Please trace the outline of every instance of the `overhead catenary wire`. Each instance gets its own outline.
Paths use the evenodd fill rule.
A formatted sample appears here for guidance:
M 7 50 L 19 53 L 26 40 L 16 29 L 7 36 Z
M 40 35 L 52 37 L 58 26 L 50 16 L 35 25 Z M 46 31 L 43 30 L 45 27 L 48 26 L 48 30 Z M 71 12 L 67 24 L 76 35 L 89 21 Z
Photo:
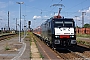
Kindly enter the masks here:
M 67 16 L 73 15 L 74 15 L 74 14 L 83 12 L 83 10 L 84 10 L 90 7 L 90 6 L 86 6 L 88 7 L 85 7 L 81 9 L 80 8 L 80 12 L 79 11 L 78 9 L 78 11 L 74 12 L 73 12 Z M 70 12 L 69 11 L 69 13 L 70 13 Z M 87 12 L 86 11 L 86 13 L 87 13 Z
M 88 0 L 85 0 L 81 2 L 67 9 L 66 10 L 66 11 L 70 9 L 70 10 L 78 6 L 79 5 L 80 5 L 86 2 Z M 70 13 L 69 15 L 68 13 L 68 16 L 78 13 L 78 11 L 74 12 L 71 12 L 73 13 L 67 12 Z M 79 10 L 83 10 L 89 7 L 90 6 L 86 7 Z M 53 10 L 55 7 L 54 8 L 49 12 L 53 12 Z M 62 0 L 59 2 L 60 3 Z M 64 12 L 65 12 L 65 11 L 64 10 Z
M 81 2 L 65 10 L 67 11 L 72 9 L 83 3 L 84 3 L 88 0 L 85 0 Z
M 52 12 L 52 11 L 55 7 L 51 9 L 50 12 Z M 59 1 L 61 2 L 58 2 L 58 4 L 61 3 L 62 0 Z M 51 7 L 51 6 L 50 5 L 50 7 Z M 53 10 L 53 12 L 54 12 L 54 11 Z
M 77 7 L 82 4 L 86 2 L 88 0 L 85 0 L 75 5 L 70 8 L 66 9 L 67 10 L 63 12 L 65 12 L 69 10 L 71 10 L 76 7 Z M 68 14 L 68 16 L 73 15 L 75 14 L 79 12 L 80 11 L 79 10 L 83 10 L 89 7 L 90 6 L 83 8 L 78 10 L 78 11 L 76 11 L 76 13 L 74 11 L 72 14 Z
M 55 7 L 54 6 L 51 10 L 47 10 L 39 8 L 32 6 L 32 7 L 26 4 L 25 4 L 27 7 L 36 9 L 40 11 L 40 14 L 44 13 L 45 11 L 46 15 L 48 14 L 51 12 L 56 12 L 54 11 L 53 11 Z M 88 0 L 85 0 L 75 5 L 68 9 L 66 10 L 72 9 L 83 3 L 84 3 Z M 69 15 L 69 12 L 70 14 L 70 15 L 73 14 L 71 15 L 76 14 L 75 12 L 71 13 L 69 11 L 68 13 L 68 17 Z M 58 3 L 58 4 L 61 3 L 62 0 L 60 0 Z M 55 0 L 50 1 L 53 2 Z M 83 10 L 85 8 L 80 9 Z M 78 12 L 77 10 L 76 12 Z M 50 6 L 49 5 L 49 7 L 50 7 Z M 47 8 L 47 7 L 46 6 L 46 8 Z M 48 12 L 49 12 L 49 13 L 48 13 Z

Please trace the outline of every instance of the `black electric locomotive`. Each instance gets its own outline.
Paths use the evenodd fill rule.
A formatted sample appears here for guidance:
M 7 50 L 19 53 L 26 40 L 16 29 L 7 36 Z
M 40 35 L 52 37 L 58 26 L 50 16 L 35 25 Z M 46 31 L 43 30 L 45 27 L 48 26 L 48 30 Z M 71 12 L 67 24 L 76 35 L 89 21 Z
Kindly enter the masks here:
M 46 21 L 40 26 L 41 30 L 41 36 L 44 42 L 45 40 L 46 44 L 47 44 L 53 48 L 57 48 L 58 50 L 58 48 L 72 46 L 77 45 L 76 38 L 75 25 L 75 23 L 73 19 L 71 18 L 63 18 L 60 16 L 57 16 L 53 17 L 49 19 L 46 20 L 48 21 Z

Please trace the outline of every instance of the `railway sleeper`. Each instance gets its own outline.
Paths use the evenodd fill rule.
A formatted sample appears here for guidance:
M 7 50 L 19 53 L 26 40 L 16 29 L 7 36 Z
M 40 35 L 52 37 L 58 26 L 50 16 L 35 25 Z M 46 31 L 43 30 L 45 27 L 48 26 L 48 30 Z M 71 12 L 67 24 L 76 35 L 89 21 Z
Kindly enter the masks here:
M 81 53 L 75 52 L 72 51 L 68 49 L 71 53 L 79 58 L 81 58 L 85 60 L 86 60 L 86 56 L 82 55 Z

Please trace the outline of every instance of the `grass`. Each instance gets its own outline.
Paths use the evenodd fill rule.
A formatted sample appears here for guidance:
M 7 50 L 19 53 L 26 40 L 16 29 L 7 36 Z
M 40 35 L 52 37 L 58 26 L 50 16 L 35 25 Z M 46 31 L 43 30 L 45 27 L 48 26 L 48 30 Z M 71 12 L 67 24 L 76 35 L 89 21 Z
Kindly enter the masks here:
M 82 41 L 78 38 L 77 39 L 77 43 L 87 45 L 85 46 L 90 46 L 90 42 Z M 86 34 L 78 34 L 75 36 L 79 37 L 90 38 L 90 35 Z
M 32 33 L 28 33 L 31 35 L 30 41 L 30 45 L 32 45 L 31 42 L 33 42 L 36 44 L 36 48 L 37 48 L 39 52 L 36 52 L 40 54 L 40 58 L 44 58 L 44 57 L 40 52 L 38 48 L 38 46 L 36 42 L 37 42 L 36 39 L 35 35 L 34 37 Z M 30 53 L 30 58 L 32 58 L 32 53 Z M 32 41 L 32 40 L 33 40 L 34 41 Z
M 30 58 L 32 58 L 32 53 L 30 51 Z
M 78 34 L 75 36 L 80 37 L 90 38 L 90 35 L 88 34 Z
M 43 60 L 44 57 L 40 52 L 40 58 L 42 58 Z
M 35 38 L 37 37 L 33 36 L 33 33 L 32 32 L 28 32 L 28 36 L 25 37 L 30 39 L 30 47 L 32 45 L 32 42 L 35 42 L 36 45 L 36 48 L 38 48 L 36 41 L 37 42 Z M 40 58 L 44 58 L 44 56 L 40 53 L 39 49 L 38 50 L 39 52 L 36 52 L 40 54 Z M 32 53 L 30 52 L 30 58 L 32 58 Z M 32 41 L 32 40 L 34 40 Z
M 10 38 L 7 38 L 7 40 L 10 40 Z
M 44 58 L 44 56 L 40 53 L 39 49 L 38 50 L 40 54 L 40 58 Z M 36 43 L 37 41 L 34 39 L 34 42 L 35 42 L 36 46 L 38 48 L 38 46 L 37 43 Z M 35 38 L 35 37 L 34 37 Z
M 82 41 L 78 39 L 77 42 L 77 43 L 82 44 L 89 46 L 90 46 L 90 42 Z
M 10 50 L 10 48 L 11 47 L 7 46 L 6 45 L 5 50 Z
M 30 32 L 29 31 L 26 37 L 27 38 L 31 39 L 30 40 L 30 47 L 31 49 L 32 41 L 33 37 L 32 39 L 32 33 Z M 32 54 L 30 50 L 30 58 L 32 58 Z

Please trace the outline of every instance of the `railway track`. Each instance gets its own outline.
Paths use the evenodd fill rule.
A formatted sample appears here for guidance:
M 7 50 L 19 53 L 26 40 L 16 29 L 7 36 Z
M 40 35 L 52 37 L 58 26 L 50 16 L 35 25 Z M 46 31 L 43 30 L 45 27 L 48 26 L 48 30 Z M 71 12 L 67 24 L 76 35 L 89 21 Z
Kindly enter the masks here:
M 83 46 L 90 49 L 90 38 L 89 38 L 77 37 L 77 44 L 81 46 Z
M 90 60 L 90 58 L 85 55 L 84 55 L 78 51 L 74 51 L 70 49 L 66 49 L 66 51 L 54 50 L 53 49 L 49 47 L 49 48 L 57 54 L 61 59 L 68 60 Z M 79 50 L 77 48 L 73 48 L 77 50 Z M 80 50 L 81 47 L 79 47 Z M 45 44 L 46 46 L 46 43 Z M 48 45 L 47 44 L 47 46 L 48 46 Z M 86 49 L 86 51 L 87 51 L 87 50 Z M 89 51 L 89 50 L 88 49 L 88 51 Z
M 9 34 L 4 34 L 0 35 L 0 41 L 5 39 L 13 37 L 13 36 L 17 34 L 7 33 Z
M 90 45 L 87 45 L 78 43 L 78 45 L 83 46 L 90 49 Z
M 67 48 L 68 52 L 64 51 L 66 52 L 61 52 L 56 50 L 52 50 L 59 55 L 62 59 L 67 60 L 88 60 L 90 59 L 78 52 L 74 52 L 69 49 L 68 50 Z
M 34 38 L 37 42 L 36 43 L 38 47 L 39 51 L 41 54 L 43 58 L 41 59 L 46 60 L 60 60 L 60 57 L 56 54 L 58 53 L 56 53 L 49 47 L 44 43 L 42 43 L 44 42 L 40 40 L 40 37 L 39 39 L 36 35 Z
M 62 52 L 55 50 L 53 51 L 56 52 L 62 59 L 67 60 L 90 60 L 90 58 L 89 58 L 81 53 L 77 52 L 73 52 L 72 50 L 68 49 L 66 50 L 69 52 L 64 51 L 66 52 Z

